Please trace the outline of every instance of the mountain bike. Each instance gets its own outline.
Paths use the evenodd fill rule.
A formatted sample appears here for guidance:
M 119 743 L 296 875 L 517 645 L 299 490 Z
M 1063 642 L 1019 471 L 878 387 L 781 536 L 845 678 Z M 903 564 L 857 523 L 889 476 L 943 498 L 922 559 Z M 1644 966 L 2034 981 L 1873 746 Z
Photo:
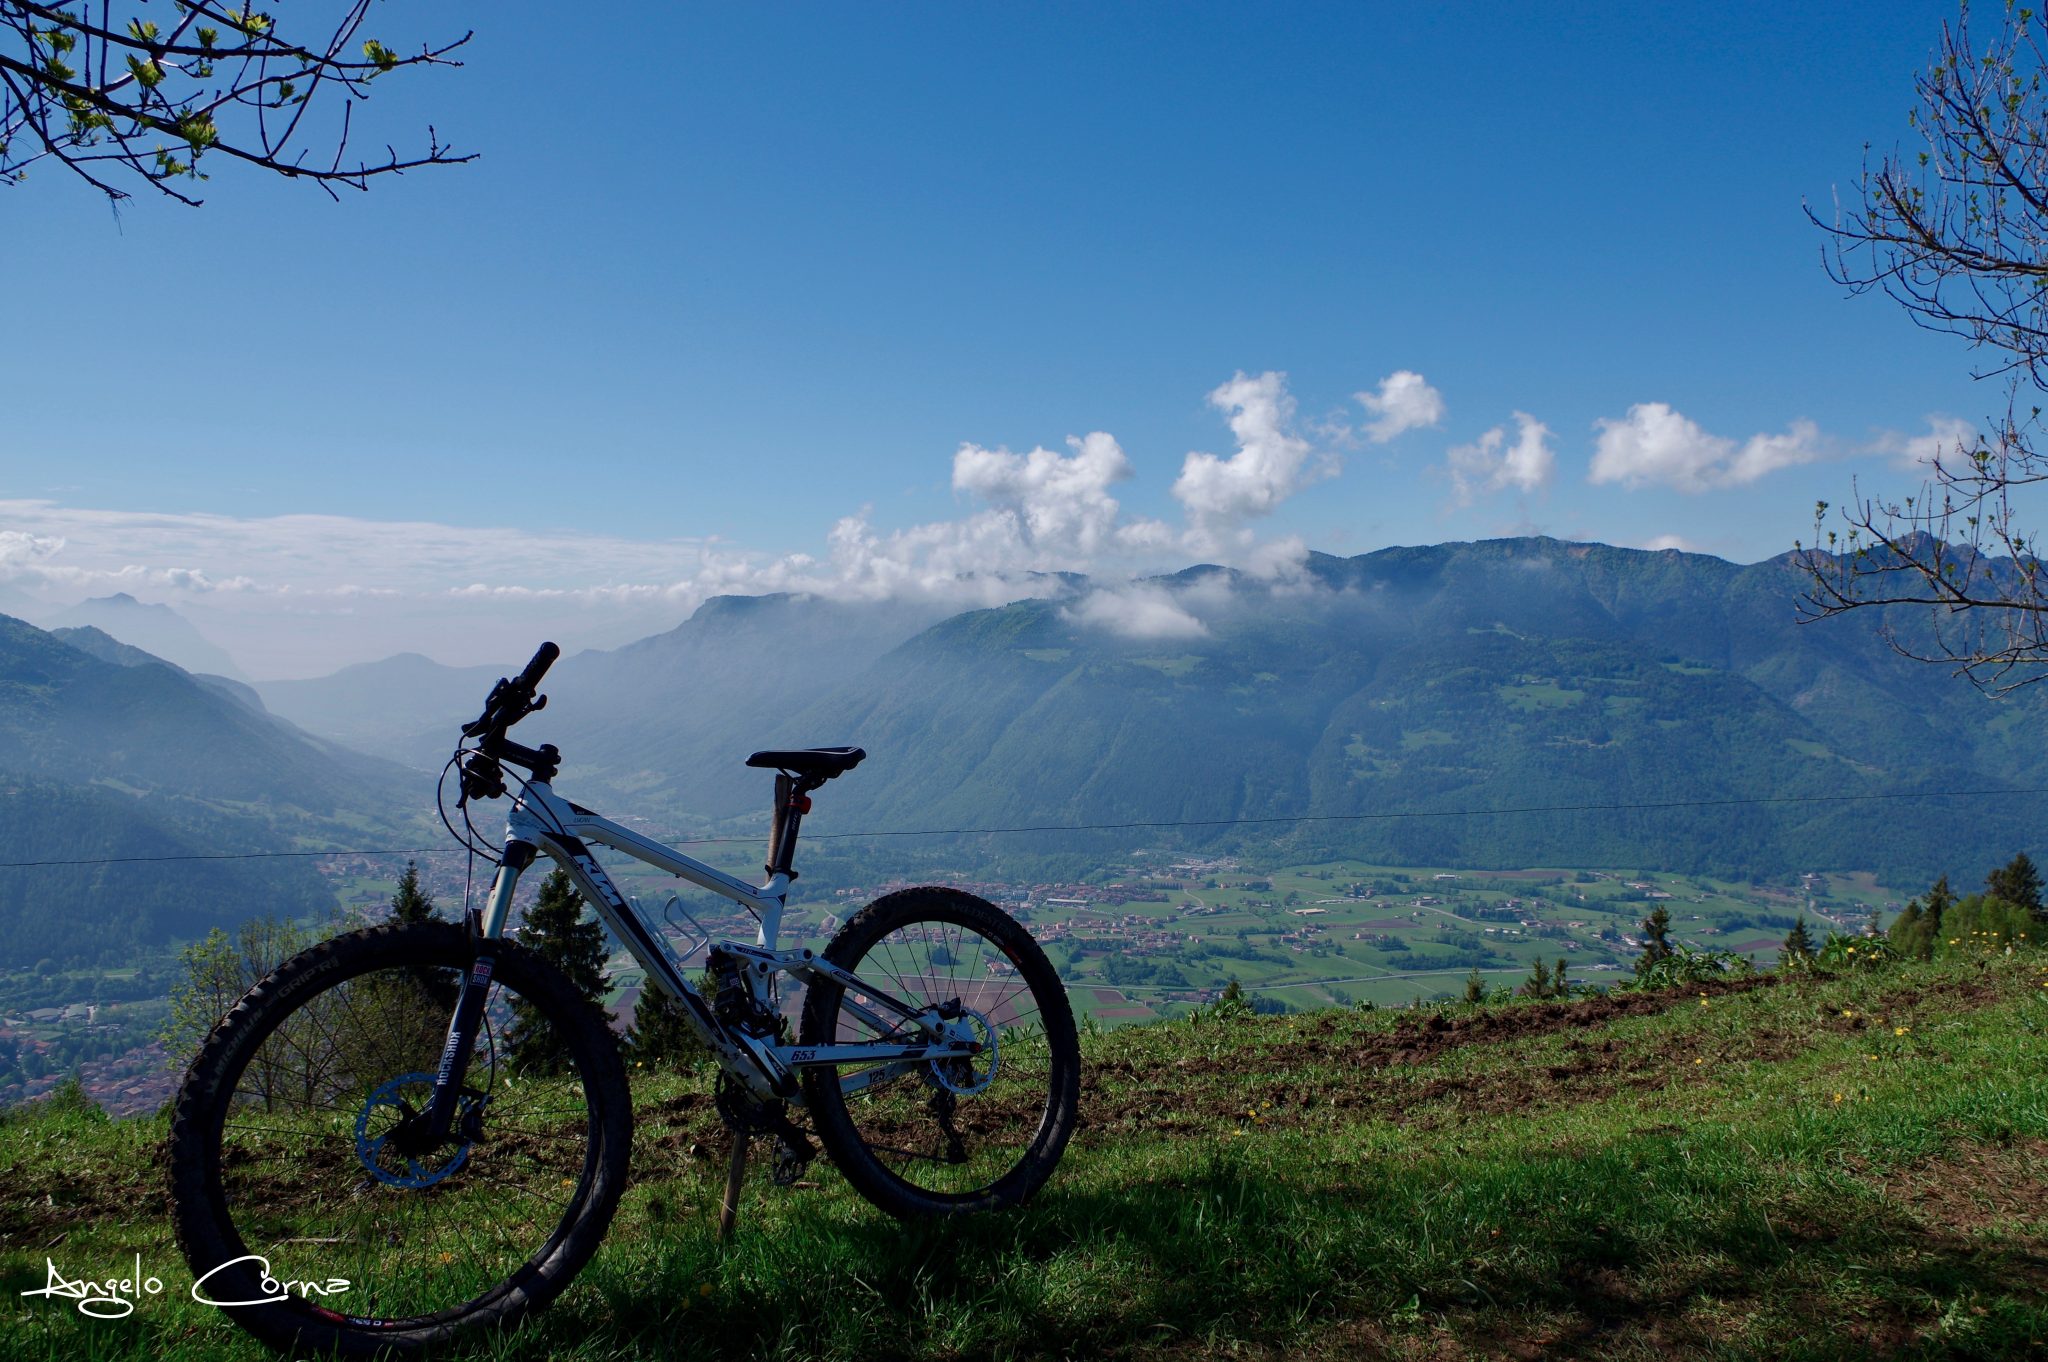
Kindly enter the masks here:
M 859 747 L 757 751 L 746 764 L 776 772 L 764 883 L 748 884 L 556 794 L 559 750 L 514 743 L 506 731 L 547 702 L 536 689 L 560 650 L 545 643 L 519 677 L 499 680 L 444 771 L 467 829 L 478 803 L 509 799 L 503 838 L 478 847 L 498 863 L 486 898 L 460 922 L 379 925 L 328 939 L 278 966 L 233 1005 L 205 1040 L 175 1099 L 169 1156 L 176 1237 L 196 1277 L 195 1294 L 274 1347 L 360 1354 L 424 1349 L 481 1326 L 509 1326 L 556 1297 L 595 1254 L 626 1185 L 632 1119 L 627 1074 L 609 1019 L 560 970 L 508 932 L 516 887 L 541 855 L 557 863 L 655 987 L 670 994 L 717 1065 L 715 1107 L 735 1138 L 721 1232 L 729 1228 L 749 1140 L 766 1135 L 777 1144 L 776 1181 L 792 1183 L 815 1153 L 799 1109 L 849 1185 L 883 1211 L 900 1218 L 962 1215 L 1019 1205 L 1049 1178 L 1076 1125 L 1080 1065 L 1073 1017 L 1057 973 L 1026 930 L 990 903 L 954 888 L 924 887 L 888 894 L 849 917 L 822 952 L 778 943 L 801 823 L 815 790 L 863 761 Z M 759 920 L 752 943 L 665 928 L 618 888 L 591 851 L 595 843 L 732 901 Z M 785 976 L 803 987 L 794 1027 L 779 986 Z M 685 974 L 685 961 L 702 949 L 703 992 Z

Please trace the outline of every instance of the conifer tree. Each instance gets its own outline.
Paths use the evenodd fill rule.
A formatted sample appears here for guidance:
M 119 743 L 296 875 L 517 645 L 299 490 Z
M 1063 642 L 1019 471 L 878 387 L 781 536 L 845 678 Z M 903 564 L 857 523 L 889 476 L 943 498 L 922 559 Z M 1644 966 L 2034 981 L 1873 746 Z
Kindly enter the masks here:
M 1478 1005 L 1484 1002 L 1486 992 L 1484 980 L 1479 968 L 1475 965 L 1466 979 L 1464 989 L 1464 1001 L 1469 1005 Z
M 435 917 L 435 905 L 432 896 L 420 886 L 416 864 L 409 860 L 391 901 L 392 921 L 409 924 L 427 921 Z
M 1801 914 L 1781 945 L 1781 959 L 1786 962 L 1804 963 L 1811 960 L 1814 954 L 1813 941 Z
M 1993 871 L 1987 877 L 1986 886 L 1989 893 L 2007 902 L 2025 909 L 2039 918 L 2044 918 L 2041 875 L 2025 852 L 2020 852 L 2008 864 Z
M 543 881 L 536 903 L 526 914 L 519 941 L 561 970 L 584 998 L 601 1007 L 607 986 L 603 968 L 606 955 L 603 924 L 584 917 L 584 901 L 564 870 L 557 866 Z M 506 1042 L 514 1069 L 526 1073 L 558 1073 L 567 1066 L 568 1048 L 543 1018 L 522 999 L 513 999 L 513 1022 L 507 1029 Z
M 649 979 L 642 986 L 636 999 L 632 1023 L 627 1040 L 628 1053 L 638 1062 L 665 1061 L 674 1064 L 685 1064 L 704 1054 L 703 1046 L 689 1023 L 685 1009 L 664 989 Z
M 446 1019 L 460 995 L 460 976 L 452 971 L 415 966 L 410 972 L 416 986 L 416 998 L 395 1001 L 399 1016 L 411 1009 Z M 405 925 L 414 925 L 437 919 L 433 897 L 420 885 L 416 863 L 409 860 L 391 900 L 391 921 Z
M 1932 958 L 1938 925 L 1922 907 L 1918 898 L 1910 900 L 1891 926 L 1887 935 L 1888 942 L 1902 958 L 1924 960 Z
M 1937 936 L 1941 933 L 1942 919 L 1957 902 L 1957 896 L 1952 892 L 1945 874 L 1940 876 L 1925 896 L 1924 911 L 1933 923 Z
M 1565 998 L 1569 996 L 1569 984 L 1567 976 L 1567 965 L 1565 959 L 1561 957 L 1555 961 L 1552 985 L 1553 996 L 1560 998 Z
M 1517 990 L 1524 996 L 1535 999 L 1540 999 L 1550 996 L 1550 976 L 1540 957 L 1533 961 L 1530 975 Z
M 1672 955 L 1673 951 L 1667 940 L 1670 920 L 1668 910 L 1660 904 L 1641 924 L 1644 941 L 1642 952 L 1635 965 L 1635 972 L 1639 978 L 1646 974 L 1654 965 Z

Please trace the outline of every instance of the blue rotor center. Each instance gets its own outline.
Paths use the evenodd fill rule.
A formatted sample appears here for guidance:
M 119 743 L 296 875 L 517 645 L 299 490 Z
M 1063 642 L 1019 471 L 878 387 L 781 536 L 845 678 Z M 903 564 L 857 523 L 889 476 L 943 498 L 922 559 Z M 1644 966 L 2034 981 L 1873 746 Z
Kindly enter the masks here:
M 469 1140 L 455 1139 L 442 1162 L 434 1163 L 396 1149 L 390 1140 L 403 1123 L 420 1115 L 431 1101 L 436 1075 L 419 1071 L 393 1078 L 370 1093 L 355 1121 L 357 1157 L 369 1174 L 381 1183 L 407 1189 L 421 1189 L 442 1182 L 465 1164 L 470 1147 Z M 482 1097 L 465 1092 L 460 1095 L 455 1127 L 461 1128 Z M 381 1115 L 378 1133 L 372 1134 L 371 1123 Z M 412 1101 L 404 1094 L 410 1088 Z

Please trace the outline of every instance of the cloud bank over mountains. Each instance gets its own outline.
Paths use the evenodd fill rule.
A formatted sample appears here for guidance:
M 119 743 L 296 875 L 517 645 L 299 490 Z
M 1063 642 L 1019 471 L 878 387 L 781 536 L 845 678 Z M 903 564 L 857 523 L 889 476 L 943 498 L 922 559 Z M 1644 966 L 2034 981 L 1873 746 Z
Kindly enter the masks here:
M 1549 486 L 1555 469 L 1555 454 L 1550 444 L 1551 430 L 1532 416 L 1518 411 L 1513 414 L 1517 432 L 1511 445 L 1504 426 L 1493 427 L 1471 444 L 1452 447 L 1445 456 L 1457 505 L 1469 505 L 1476 497 L 1512 487 L 1526 494 L 1543 491 Z
M 872 506 L 841 517 L 817 551 L 780 552 L 708 538 L 641 539 L 600 534 L 312 515 L 245 517 L 81 509 L 46 500 L 0 500 L 0 611 L 46 618 L 84 598 L 125 591 L 190 613 L 257 677 L 307 675 L 409 648 L 455 662 L 512 659 L 545 631 L 574 646 L 611 646 L 671 626 L 710 596 L 786 591 L 859 599 L 915 599 L 960 610 L 1070 590 L 1062 574 L 1088 575 L 1096 587 L 1068 609 L 1076 622 L 1143 639 L 1197 638 L 1206 631 L 1198 604 L 1140 579 L 1195 562 L 1219 562 L 1282 586 L 1297 577 L 1309 544 L 1267 524 L 1307 490 L 1343 476 L 1345 453 L 1377 448 L 1374 487 L 1386 469 L 1450 482 L 1450 514 L 1508 494 L 1524 507 L 1515 532 L 1541 532 L 1526 507 L 1551 493 L 1560 477 L 1557 435 L 1539 416 L 1521 410 L 1469 440 L 1416 456 L 1451 414 L 1444 395 L 1417 371 L 1400 368 L 1353 395 L 1363 419 L 1305 422 L 1283 372 L 1236 373 L 1205 396 L 1232 438 L 1230 452 L 1187 451 L 1166 490 L 1175 516 L 1132 514 L 1117 495 L 1140 471 L 1114 434 L 1100 430 L 1022 452 L 965 442 L 953 453 L 950 484 L 961 513 L 904 527 L 879 524 Z M 1584 484 L 1630 492 L 1661 488 L 1696 496 L 1750 486 L 1779 471 L 1822 460 L 1872 455 L 1912 467 L 1973 438 L 1970 424 L 1937 415 L 1922 436 L 1887 432 L 1859 445 L 1826 435 L 1808 420 L 1740 441 L 1712 433 L 1665 402 L 1643 402 L 1595 423 Z M 1628 543 L 1692 544 L 1690 526 L 1651 526 Z M 1382 541 L 1419 543 L 1447 535 L 1421 522 Z

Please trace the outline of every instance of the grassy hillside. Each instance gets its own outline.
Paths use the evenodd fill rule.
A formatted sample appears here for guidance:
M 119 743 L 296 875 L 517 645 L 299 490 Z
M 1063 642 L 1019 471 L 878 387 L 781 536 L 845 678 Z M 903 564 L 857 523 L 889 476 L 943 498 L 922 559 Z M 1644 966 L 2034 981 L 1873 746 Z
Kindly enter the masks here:
M 1130 1029 L 1086 1038 L 1085 1125 L 1054 1184 L 1025 1212 L 961 1225 L 903 1228 L 878 1216 L 821 1167 L 814 1188 L 782 1192 L 756 1177 L 736 1241 L 720 1249 L 712 1233 L 723 1148 L 701 1079 L 639 1075 L 636 1181 L 605 1251 L 554 1311 L 475 1355 L 517 1357 L 1209 1357 L 2024 1357 L 2048 1347 L 2048 1084 L 2048 958 L 2034 953 L 1939 962 L 1829 980 L 1739 981 L 1653 994 L 1435 1011 L 1341 1011 Z M 168 1239 L 155 1161 L 163 1125 L 43 1112 L 0 1127 L 0 1355 L 22 1358 L 211 1358 L 261 1355 L 217 1315 L 184 1299 L 189 1282 Z M 18 1295 L 43 1283 L 46 1257 L 75 1277 L 126 1272 L 137 1256 L 165 1285 L 124 1320 L 83 1320 L 65 1303 Z

